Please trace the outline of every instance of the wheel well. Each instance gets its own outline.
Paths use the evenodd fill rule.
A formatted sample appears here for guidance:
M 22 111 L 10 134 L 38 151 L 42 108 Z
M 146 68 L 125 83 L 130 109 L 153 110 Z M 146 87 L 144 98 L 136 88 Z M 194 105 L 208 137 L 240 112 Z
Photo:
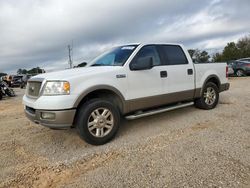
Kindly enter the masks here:
M 209 78 L 206 82 L 206 83 L 211 82 L 215 84 L 217 84 L 215 85 L 219 88 L 217 89 L 220 89 L 220 80 L 219 82 L 218 78 L 214 77 Z
M 77 108 L 83 104 L 87 101 L 91 99 L 98 98 L 106 99 L 107 100 L 111 102 L 118 107 L 119 110 L 122 114 L 123 110 L 123 104 L 122 100 L 119 95 L 112 91 L 107 89 L 100 89 L 93 91 L 87 94 L 81 101 L 78 105 Z

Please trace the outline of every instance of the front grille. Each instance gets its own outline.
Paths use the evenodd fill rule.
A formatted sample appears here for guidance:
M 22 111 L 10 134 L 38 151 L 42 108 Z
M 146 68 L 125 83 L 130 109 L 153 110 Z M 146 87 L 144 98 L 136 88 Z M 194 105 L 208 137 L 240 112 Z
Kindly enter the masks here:
M 40 87 L 41 89 L 42 82 L 33 81 L 29 81 L 27 85 L 27 95 L 33 97 L 38 97 L 40 92 Z

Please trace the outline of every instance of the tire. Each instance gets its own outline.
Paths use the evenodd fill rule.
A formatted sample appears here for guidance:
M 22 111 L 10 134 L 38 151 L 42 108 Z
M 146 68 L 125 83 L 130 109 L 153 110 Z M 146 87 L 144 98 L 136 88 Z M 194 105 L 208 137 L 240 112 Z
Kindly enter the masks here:
M 102 145 L 108 142 L 114 138 L 119 128 L 120 124 L 120 114 L 118 108 L 110 102 L 106 100 L 97 98 L 99 99 L 92 99 L 83 104 L 78 110 L 76 120 L 76 127 L 81 138 L 85 140 L 88 143 L 94 145 Z
M 14 93 L 13 89 L 8 88 L 6 91 L 6 94 L 10 97 L 14 97 L 15 95 L 15 91 Z
M 208 82 L 204 87 L 202 90 L 202 94 L 201 97 L 195 100 L 194 103 L 197 108 L 208 110 L 215 108 L 217 106 L 219 99 L 219 90 L 216 84 L 212 83 L 213 82 Z M 207 96 L 206 94 L 209 92 L 209 93 Z
M 0 93 L 0 100 L 2 100 L 3 96 L 1 90 Z M 1 89 L 1 88 L 0 87 L 0 89 Z
M 244 70 L 240 69 L 239 69 L 236 71 L 236 76 L 238 77 L 242 77 L 247 75 L 245 73 Z

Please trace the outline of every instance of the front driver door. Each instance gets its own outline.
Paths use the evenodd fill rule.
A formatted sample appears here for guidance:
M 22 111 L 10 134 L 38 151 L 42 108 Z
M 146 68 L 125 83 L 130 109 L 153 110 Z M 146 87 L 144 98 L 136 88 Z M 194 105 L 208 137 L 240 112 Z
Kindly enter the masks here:
M 161 60 L 159 56 L 159 54 L 155 45 L 145 45 L 147 46 L 142 47 L 131 62 L 132 65 L 132 63 L 136 63 L 137 59 L 141 58 L 152 57 L 153 62 L 152 63 L 152 68 L 147 70 L 129 70 L 128 75 L 128 97 L 130 109 L 131 111 L 135 110 L 142 109 L 154 106 L 157 106 L 159 102 L 156 98 L 163 93 L 161 72 L 163 69 L 161 65 Z

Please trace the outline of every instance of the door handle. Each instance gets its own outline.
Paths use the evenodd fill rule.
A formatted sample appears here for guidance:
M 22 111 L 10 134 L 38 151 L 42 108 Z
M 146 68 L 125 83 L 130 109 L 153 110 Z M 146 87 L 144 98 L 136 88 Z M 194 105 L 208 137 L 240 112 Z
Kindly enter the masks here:
M 187 69 L 187 74 L 189 75 L 193 75 L 193 69 Z
M 167 77 L 167 71 L 160 71 L 160 75 L 163 79 L 163 77 Z

